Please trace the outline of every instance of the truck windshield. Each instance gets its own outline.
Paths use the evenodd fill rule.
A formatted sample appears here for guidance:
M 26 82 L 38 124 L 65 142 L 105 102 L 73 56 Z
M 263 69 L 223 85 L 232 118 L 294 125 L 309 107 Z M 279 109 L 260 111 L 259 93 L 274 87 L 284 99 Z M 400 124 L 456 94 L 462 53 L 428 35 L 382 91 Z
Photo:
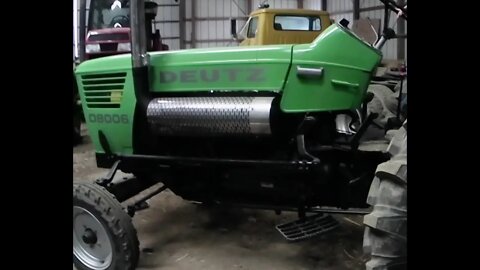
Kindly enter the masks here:
M 115 28 L 130 27 L 129 0 L 91 0 L 90 4 L 89 15 L 88 29 L 93 30 L 109 28 Z
M 299 31 L 321 31 L 321 21 L 319 17 L 313 16 L 309 16 L 287 15 L 276 15 L 274 21 L 274 30 Z

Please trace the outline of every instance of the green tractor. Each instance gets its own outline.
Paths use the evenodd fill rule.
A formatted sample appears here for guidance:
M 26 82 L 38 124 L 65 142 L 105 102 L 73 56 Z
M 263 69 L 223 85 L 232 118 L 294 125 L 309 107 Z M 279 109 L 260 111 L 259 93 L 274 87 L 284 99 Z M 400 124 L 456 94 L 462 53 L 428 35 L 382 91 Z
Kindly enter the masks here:
M 236 47 L 147 52 L 145 33 L 144 0 L 132 0 L 129 5 L 131 17 L 131 54 L 117 55 L 85 61 L 76 68 L 75 76 L 89 133 L 95 148 L 97 167 L 111 169 L 106 176 L 87 184 L 73 183 L 73 260 L 78 269 L 98 270 L 102 269 L 135 270 L 139 256 L 139 244 L 132 220 L 135 212 L 143 208 L 148 199 L 168 188 L 186 200 L 209 205 L 225 205 L 298 212 L 299 220 L 276 226 L 277 230 L 289 241 L 296 241 L 320 235 L 338 227 L 338 222 L 326 213 L 345 213 L 368 214 L 374 191 L 379 189 L 377 167 L 392 159 L 387 150 L 388 142 L 373 143 L 362 139 L 377 114 L 368 112 L 367 104 L 373 97 L 366 92 L 372 77 L 382 58 L 381 49 L 387 40 L 395 36 L 394 31 L 386 26 L 381 36 L 373 46 L 360 39 L 348 29 L 348 22 L 344 20 L 329 27 L 310 44 Z M 405 265 L 404 217 L 393 219 L 370 215 L 366 242 L 372 251 L 372 265 Z M 379 237 L 372 236 L 379 227 L 375 225 L 378 220 L 386 221 L 399 237 L 393 256 L 381 257 L 382 252 L 377 254 Z M 385 14 L 397 13 L 397 19 L 407 19 L 407 11 L 390 0 L 381 0 L 385 5 Z M 161 187 L 125 208 L 120 204 L 158 183 L 163 183 Z M 120 181 L 113 180 L 118 170 L 134 175 Z

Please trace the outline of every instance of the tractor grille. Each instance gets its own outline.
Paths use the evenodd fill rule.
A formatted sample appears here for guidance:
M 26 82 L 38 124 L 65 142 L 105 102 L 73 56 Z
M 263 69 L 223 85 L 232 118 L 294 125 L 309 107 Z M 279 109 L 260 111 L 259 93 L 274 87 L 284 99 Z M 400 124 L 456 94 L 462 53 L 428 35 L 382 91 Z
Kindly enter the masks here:
M 125 71 L 121 73 L 112 73 L 104 74 L 86 75 L 82 76 L 82 81 L 86 102 L 87 108 L 119 108 L 122 100 L 126 74 Z

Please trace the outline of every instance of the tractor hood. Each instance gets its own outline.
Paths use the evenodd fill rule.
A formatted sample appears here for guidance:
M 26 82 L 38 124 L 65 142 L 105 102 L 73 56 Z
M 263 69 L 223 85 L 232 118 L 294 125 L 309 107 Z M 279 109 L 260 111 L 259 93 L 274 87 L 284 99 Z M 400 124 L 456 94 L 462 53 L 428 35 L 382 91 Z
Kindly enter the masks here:
M 152 86 L 151 91 L 158 92 L 209 91 L 250 91 L 254 90 L 263 91 L 280 91 L 284 84 L 291 60 L 292 50 L 292 45 L 277 45 L 273 46 L 249 47 L 232 47 L 161 52 L 151 53 L 151 74 Z
M 150 92 L 180 92 L 203 91 L 261 91 L 280 92 L 285 83 L 291 60 L 293 45 L 273 45 L 269 46 L 231 47 L 154 52 L 150 54 Z M 77 68 L 76 73 L 80 75 L 92 72 L 108 73 L 121 70 L 126 71 L 131 70 L 131 54 L 110 56 L 83 62 Z

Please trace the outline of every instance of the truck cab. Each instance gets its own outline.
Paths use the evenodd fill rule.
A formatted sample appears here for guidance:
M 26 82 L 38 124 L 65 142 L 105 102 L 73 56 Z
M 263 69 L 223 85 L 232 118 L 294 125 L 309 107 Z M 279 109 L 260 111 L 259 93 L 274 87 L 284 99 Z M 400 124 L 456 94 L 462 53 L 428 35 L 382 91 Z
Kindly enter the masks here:
M 85 60 L 117 54 L 128 53 L 131 51 L 130 44 L 130 0 L 91 0 L 89 12 L 88 29 L 85 42 L 86 48 Z M 158 51 L 169 50 L 168 45 L 162 43 L 160 32 L 153 27 L 158 5 L 152 1 L 145 1 L 145 24 L 148 42 L 148 51 Z
M 298 9 L 279 9 L 261 8 L 251 13 L 247 22 L 238 34 L 238 38 L 242 40 L 240 46 L 262 45 L 281 44 L 302 44 L 311 42 L 324 30 L 329 27 L 332 23 L 328 12 L 316 10 Z

